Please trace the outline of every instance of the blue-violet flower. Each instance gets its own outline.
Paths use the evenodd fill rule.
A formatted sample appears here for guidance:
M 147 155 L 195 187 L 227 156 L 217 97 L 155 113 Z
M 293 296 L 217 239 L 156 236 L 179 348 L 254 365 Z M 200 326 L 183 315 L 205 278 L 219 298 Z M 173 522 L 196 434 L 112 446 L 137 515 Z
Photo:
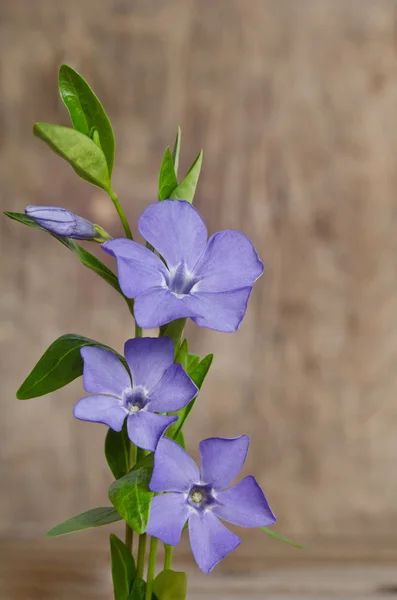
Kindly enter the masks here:
M 112 239 L 110 235 L 97 225 L 95 225 L 86 219 L 66 209 L 60 207 L 44 206 L 27 206 L 24 213 L 31 218 L 37 224 L 56 236 L 85 240 L 93 240 L 101 242 Z
M 175 546 L 179 543 L 183 527 L 188 520 L 190 542 L 194 557 L 200 569 L 207 573 L 221 560 L 241 543 L 240 538 L 226 528 L 219 519 L 244 527 L 253 528 L 272 525 L 276 519 L 262 491 L 254 477 L 248 476 L 234 486 L 227 488 L 239 473 L 245 461 L 249 445 L 249 437 L 244 435 L 236 438 L 210 438 L 200 442 L 201 470 L 199 470 L 192 458 L 175 442 L 165 437 L 161 439 L 155 452 L 153 473 L 150 484 L 150 489 L 155 492 L 167 492 L 153 498 L 147 533 L 160 539 L 167 544 Z
M 178 318 L 189 317 L 198 325 L 225 332 L 231 332 L 237 330 L 245 314 L 253 284 L 263 271 L 263 265 L 249 239 L 242 232 L 227 230 L 216 233 L 207 240 L 208 235 L 206 226 L 196 209 L 187 201 L 165 200 L 148 206 L 139 219 L 138 228 L 143 237 L 157 250 L 166 263 L 149 250 L 136 242 L 119 238 L 103 244 L 103 250 L 117 258 L 120 287 L 126 296 L 135 299 L 134 311 L 137 322 L 142 328 L 156 328 Z
M 179 364 L 174 364 L 174 343 L 169 337 L 160 338 L 137 338 L 128 340 L 125 344 L 125 358 L 129 368 L 130 374 L 117 356 L 106 349 L 93 346 L 82 347 L 81 354 L 84 362 L 83 379 L 84 390 L 94 395 L 82 398 L 74 407 L 74 415 L 78 419 L 106 424 L 116 431 L 120 431 L 127 416 L 127 429 L 130 440 L 138 446 L 146 450 L 154 451 L 161 437 L 170 424 L 177 420 L 177 416 L 171 416 L 156 414 L 179 410 L 195 397 L 198 391 L 197 387 Z

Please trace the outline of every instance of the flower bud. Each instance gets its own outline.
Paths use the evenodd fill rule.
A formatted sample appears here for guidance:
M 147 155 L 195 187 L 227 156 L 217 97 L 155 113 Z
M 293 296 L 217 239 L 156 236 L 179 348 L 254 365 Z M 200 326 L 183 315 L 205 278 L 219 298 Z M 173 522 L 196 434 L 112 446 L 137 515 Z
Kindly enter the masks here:
M 78 215 L 63 208 L 47 206 L 27 206 L 24 213 L 33 220 L 38 225 L 55 235 L 62 237 L 103 242 L 113 238 L 99 226 L 95 225 L 86 219 Z

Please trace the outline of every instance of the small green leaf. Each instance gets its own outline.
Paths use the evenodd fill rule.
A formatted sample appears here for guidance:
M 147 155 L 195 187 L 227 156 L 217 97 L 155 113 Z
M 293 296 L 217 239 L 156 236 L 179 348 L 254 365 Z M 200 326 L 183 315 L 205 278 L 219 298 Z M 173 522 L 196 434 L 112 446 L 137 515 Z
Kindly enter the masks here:
M 134 580 L 130 596 L 129 595 L 128 600 L 145 600 L 146 588 L 146 583 L 142 578 L 138 577 Z
M 115 600 L 128 600 L 136 575 L 136 568 L 134 559 L 131 553 L 125 544 L 115 535 L 111 533 L 110 538 L 111 559 L 112 567 L 112 576 Z
M 177 435 L 175 439 L 171 436 L 170 437 L 176 442 L 184 449 L 186 448 L 185 440 L 184 435 L 182 430 L 180 430 Z
M 201 150 L 200 152 L 190 169 L 186 176 L 178 186 L 174 189 L 169 197 L 172 199 L 177 199 L 189 201 L 191 203 L 193 203 L 195 193 L 199 177 L 202 163 L 203 152 Z
M 180 126 L 178 126 L 176 138 L 172 154 L 172 156 L 174 167 L 176 177 L 177 177 L 179 164 L 179 158 L 181 143 L 181 130 Z
M 175 173 L 173 160 L 170 148 L 167 146 L 162 162 L 159 177 L 159 190 L 158 194 L 159 200 L 169 199 L 171 195 L 175 188 L 177 188 L 178 184 Z
M 159 600 L 185 600 L 187 593 L 187 575 L 183 572 L 179 572 L 168 569 L 159 573 L 155 579 L 153 585 L 153 590 Z
M 72 251 L 79 259 L 83 265 L 97 273 L 101 277 L 119 293 L 123 295 L 118 282 L 117 276 L 104 264 L 94 255 L 89 252 L 73 240 L 69 238 L 63 238 L 50 233 L 45 229 L 36 224 L 32 219 L 23 213 L 18 213 L 6 211 L 4 214 L 11 219 L 26 225 L 48 233 Z
M 177 355 L 181 341 L 184 329 L 185 328 L 187 319 L 185 318 L 181 318 L 173 321 L 161 327 L 160 328 L 160 337 L 166 336 L 170 337 L 174 342 L 175 351 L 175 355 Z
M 187 359 L 187 371 L 189 375 L 193 370 L 197 367 L 201 360 L 199 355 L 189 353 Z
M 78 377 L 82 375 L 83 369 L 83 361 L 79 350 L 85 346 L 94 346 L 106 349 L 114 353 L 120 360 L 124 361 L 123 357 L 119 355 L 112 349 L 89 338 L 74 334 L 67 334 L 60 337 L 52 343 L 40 359 L 18 390 L 16 395 L 19 400 L 25 400 L 41 396 L 63 387 Z
M 291 546 L 299 549 L 303 549 L 303 546 L 300 545 L 291 541 L 283 536 L 277 533 L 272 529 L 268 527 L 260 527 L 259 529 L 263 531 L 269 535 L 270 536 L 278 540 Z
M 185 371 L 187 370 L 188 354 L 188 343 L 186 339 L 184 339 L 184 340 L 180 346 L 175 359 L 175 363 L 177 363 L 181 364 L 181 365 Z
M 105 156 L 102 150 L 87 136 L 74 129 L 59 125 L 44 123 L 36 123 L 33 130 L 35 135 L 47 143 L 47 145 L 70 164 L 77 174 L 85 180 L 108 191 L 110 187 L 110 176 Z
M 70 115 L 74 129 L 88 136 L 94 126 L 99 134 L 100 144 L 105 156 L 110 176 L 113 169 L 115 149 L 115 143 L 113 130 L 110 121 L 105 112 L 101 103 L 91 88 L 81 75 L 69 66 L 64 64 L 60 67 L 59 76 L 59 88 L 61 96 Z
M 79 515 L 69 519 L 51 529 L 47 534 L 48 537 L 56 537 L 87 529 L 94 528 L 116 522 L 121 520 L 121 517 L 113 507 L 99 507 L 85 512 Z
M 112 483 L 109 489 L 109 499 L 122 517 L 134 531 L 140 534 L 145 532 L 148 524 L 149 514 L 153 493 L 149 489 L 149 484 L 153 468 L 153 454 L 150 454 L 141 461 L 137 463 L 133 469 L 123 477 Z
M 119 479 L 128 473 L 130 469 L 130 450 L 131 444 L 129 439 L 125 420 L 122 430 L 119 432 L 114 431 L 113 429 L 109 428 L 105 442 L 105 455 L 109 466 L 116 480 Z

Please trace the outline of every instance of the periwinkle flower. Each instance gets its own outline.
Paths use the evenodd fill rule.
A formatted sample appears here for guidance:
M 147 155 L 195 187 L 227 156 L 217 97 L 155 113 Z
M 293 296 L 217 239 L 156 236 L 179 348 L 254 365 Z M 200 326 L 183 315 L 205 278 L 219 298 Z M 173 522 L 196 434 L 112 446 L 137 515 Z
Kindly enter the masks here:
M 200 442 L 201 470 L 199 470 L 192 458 L 175 442 L 167 438 L 161 438 L 155 453 L 153 473 L 150 484 L 150 489 L 155 492 L 167 492 L 153 498 L 147 533 L 160 539 L 165 543 L 175 546 L 179 543 L 183 527 L 188 520 L 190 542 L 194 557 L 200 569 L 207 573 L 221 560 L 241 543 L 240 538 L 226 528 L 219 519 L 241 527 L 253 528 L 272 525 L 276 519 L 262 491 L 254 477 L 248 476 L 234 486 L 228 488 L 243 467 L 249 446 L 249 437 L 245 435 L 235 438 L 210 438 Z
M 125 418 L 127 418 L 127 429 L 130 440 L 143 449 L 154 451 L 161 437 L 170 424 L 176 421 L 178 417 L 155 414 L 179 410 L 195 397 L 198 391 L 197 387 L 179 364 L 174 364 L 174 343 L 169 337 L 160 338 L 137 338 L 128 340 L 125 344 L 125 358 L 129 368 L 130 374 L 120 360 L 111 352 L 99 347 L 89 346 L 82 348 L 81 353 L 84 362 L 83 379 L 84 390 L 94 395 L 82 398 L 74 407 L 74 415 L 78 419 L 106 424 L 116 431 L 121 431 Z
M 138 243 L 125 239 L 115 239 L 102 245 L 103 249 L 117 259 L 119 280 L 123 292 L 127 297 L 135 299 L 134 311 L 137 322 L 142 328 L 156 328 L 178 318 L 189 317 L 198 325 L 225 332 L 231 332 L 237 330 L 245 314 L 253 284 L 263 271 L 263 265 L 249 239 L 241 232 L 230 230 L 221 231 L 208 238 L 207 228 L 197 210 L 188 201 L 165 200 L 148 206 L 139 219 L 138 228 L 143 237 L 159 252 L 165 263 L 152 252 Z
M 44 206 L 27 206 L 24 213 L 31 218 L 37 224 L 56 236 L 85 240 L 93 240 L 103 242 L 112 238 L 100 227 L 92 223 L 86 219 L 66 209 L 60 207 Z

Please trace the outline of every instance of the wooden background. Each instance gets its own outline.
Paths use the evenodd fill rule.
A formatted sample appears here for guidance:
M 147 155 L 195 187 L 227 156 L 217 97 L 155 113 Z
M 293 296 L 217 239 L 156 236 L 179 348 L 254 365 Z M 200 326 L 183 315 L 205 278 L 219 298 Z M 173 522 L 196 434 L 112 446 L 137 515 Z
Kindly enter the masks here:
M 246 470 L 256 473 L 279 519 L 278 530 L 299 539 L 318 537 L 342 540 L 348 535 L 359 541 L 358 550 L 377 537 L 395 539 L 397 518 L 397 0 L 2 0 L 0 7 L 0 209 L 22 211 L 27 204 L 51 204 L 71 208 L 115 233 L 121 233 L 114 210 L 105 193 L 78 179 L 68 165 L 30 134 L 34 121 L 69 122 L 57 93 L 57 69 L 65 61 L 83 73 L 101 98 L 113 122 L 117 143 L 115 187 L 134 226 L 142 209 L 156 198 L 158 170 L 165 145 L 172 144 L 178 122 L 183 130 L 182 173 L 203 146 L 204 164 L 196 202 L 211 231 L 236 227 L 251 237 L 267 267 L 256 287 L 242 329 L 232 336 L 190 326 L 191 348 L 201 354 L 215 351 L 215 363 L 188 428 L 190 449 L 204 436 L 249 434 L 253 442 Z M 83 392 L 79 381 L 50 396 L 24 402 L 15 401 L 15 391 L 48 344 L 65 332 L 82 333 L 120 349 L 133 330 L 126 308 L 111 288 L 82 267 L 67 250 L 47 236 L 2 218 L 0 222 L 1 265 L 0 328 L 1 385 L 0 452 L 1 470 L 0 535 L 40 536 L 57 522 L 93 506 L 104 504 L 111 477 L 101 456 L 105 427 L 73 421 L 71 408 Z M 260 533 L 251 533 L 259 549 L 268 543 Z M 248 543 L 239 551 L 249 553 Z

